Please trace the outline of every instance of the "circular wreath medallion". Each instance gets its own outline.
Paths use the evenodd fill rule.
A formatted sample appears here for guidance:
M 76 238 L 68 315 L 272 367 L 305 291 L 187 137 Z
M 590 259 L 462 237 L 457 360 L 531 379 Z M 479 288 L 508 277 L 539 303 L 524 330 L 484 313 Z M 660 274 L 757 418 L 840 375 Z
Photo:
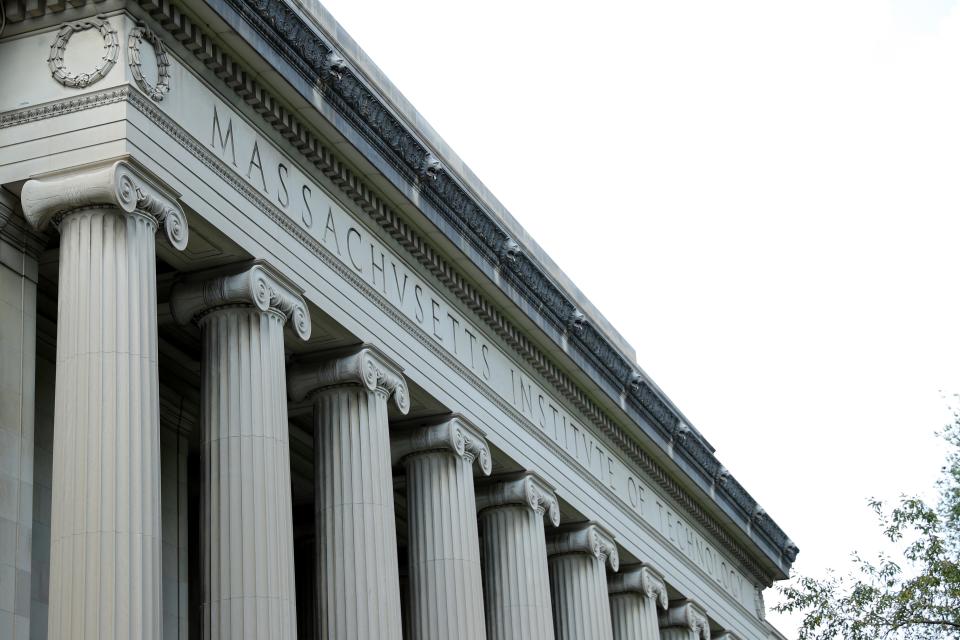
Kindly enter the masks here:
M 142 26 L 138 26 L 131 31 L 128 40 L 129 66 L 132 74 L 137 85 L 154 101 L 161 101 L 170 88 L 169 60 L 162 42 L 156 34 Z M 140 46 L 145 41 L 152 46 L 155 53 L 157 68 L 157 84 L 153 85 L 147 81 L 143 74 L 140 51 Z
M 48 63 L 54 79 L 65 86 L 75 88 L 84 88 L 95 83 L 106 76 L 117 61 L 119 48 L 119 42 L 116 31 L 107 19 L 101 15 L 95 17 L 64 24 L 57 33 L 54 43 L 51 45 Z M 64 64 L 64 56 L 68 42 L 73 34 L 88 29 L 96 29 L 102 35 L 104 46 L 104 51 L 102 59 L 93 72 L 76 74 L 69 71 Z

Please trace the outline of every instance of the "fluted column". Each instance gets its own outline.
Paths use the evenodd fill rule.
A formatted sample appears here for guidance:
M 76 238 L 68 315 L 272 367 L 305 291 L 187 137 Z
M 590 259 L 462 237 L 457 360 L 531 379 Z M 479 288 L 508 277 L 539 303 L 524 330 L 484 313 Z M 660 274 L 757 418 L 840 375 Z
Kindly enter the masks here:
M 662 578 L 647 565 L 633 565 L 628 567 L 622 567 L 619 573 L 610 577 L 608 583 L 613 635 L 614 640 L 659 640 L 658 606 L 666 610 L 668 606 L 668 596 L 666 586 Z
M 612 536 L 597 524 L 589 523 L 566 527 L 548 537 L 548 549 L 553 618 L 557 640 L 577 640 L 583 638 L 599 640 L 608 640 L 612 638 L 611 618 L 605 567 L 608 563 L 612 571 L 617 571 L 619 564 L 618 550 Z
M 392 448 L 394 459 L 402 462 L 406 470 L 408 533 L 410 607 L 407 619 L 409 640 L 445 640 L 451 638 L 466 640 L 486 640 L 474 484 L 472 465 L 477 460 L 483 473 L 489 475 L 491 468 L 490 454 L 482 432 L 458 415 L 437 424 L 417 425 L 402 430 L 394 440 Z
M 526 473 L 516 477 L 496 480 L 477 489 L 480 534 L 482 541 L 483 589 L 487 636 L 489 640 L 554 640 L 554 632 L 551 611 L 544 519 L 545 513 L 554 527 L 559 524 L 559 506 L 552 489 L 536 476 Z
M 30 230 L 25 220 L 14 213 L 15 202 L 6 190 L 0 189 L 0 449 L 4 460 L 0 470 L 0 532 L 0 570 L 0 613 L 0 638 L 30 638 L 34 485 L 35 400 L 38 258 L 44 245 L 42 237 Z
M 328 355 L 321 363 L 300 366 L 290 373 L 288 387 L 291 399 L 313 398 L 315 415 L 315 499 L 317 538 L 317 613 L 318 637 L 334 639 L 375 638 L 386 640 L 399 640 L 402 636 L 397 551 L 387 401 L 392 397 L 403 415 L 409 410 L 409 395 L 400 368 L 372 347 L 366 346 Z
M 659 619 L 661 640 L 711 640 L 711 634 L 709 622 L 703 609 L 688 599 L 675 602 L 671 602 L 666 612 L 661 614 Z
M 235 639 L 292 640 L 296 637 L 295 584 L 284 348 L 284 326 L 289 319 L 298 337 L 306 341 L 310 334 L 309 314 L 300 293 L 278 273 L 261 262 L 240 268 L 197 276 L 177 284 L 171 294 L 171 313 L 180 323 L 197 322 L 201 329 L 203 346 L 201 379 L 203 488 L 201 514 L 203 612 L 203 638 L 229 640 Z
M 186 219 L 175 198 L 129 162 L 121 161 L 84 168 L 26 182 L 21 195 L 25 217 L 38 229 L 54 222 L 60 230 L 60 252 L 51 526 L 49 637 L 61 639 L 159 639 L 161 635 L 161 540 L 155 240 L 158 225 L 164 225 L 169 241 L 180 250 L 187 244 Z

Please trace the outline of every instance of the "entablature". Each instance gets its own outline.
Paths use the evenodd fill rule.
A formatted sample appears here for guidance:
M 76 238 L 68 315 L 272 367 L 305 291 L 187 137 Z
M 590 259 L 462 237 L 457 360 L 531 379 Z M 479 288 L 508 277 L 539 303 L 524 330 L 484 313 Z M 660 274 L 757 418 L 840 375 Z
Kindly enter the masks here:
M 210 2 L 196 10 L 213 25 L 216 20 L 248 38 L 225 41 L 193 20 L 177 3 L 141 1 L 130 12 L 147 14 L 195 57 L 192 63 L 206 66 L 247 103 L 307 161 L 328 178 L 361 210 L 529 365 L 568 403 L 577 409 L 626 458 L 641 469 L 728 549 L 737 549 L 744 540 L 761 553 L 733 553 L 767 582 L 785 575 L 797 552 L 785 535 L 716 459 L 710 446 L 634 362 L 629 349 L 584 302 L 581 295 L 547 266 L 539 248 L 517 231 L 518 225 L 463 171 L 449 169 L 460 164 L 445 147 L 439 152 L 433 131 L 414 125 L 391 88 L 377 87 L 345 50 L 356 48 L 336 44 L 314 15 L 299 5 L 261 0 L 229 0 Z M 290 90 L 301 92 L 300 100 L 318 107 L 315 113 L 288 109 Z M 16 123 L 14 114 L 4 116 L 1 127 Z M 715 508 L 703 508 L 704 499 L 714 502 Z M 398 205 L 397 193 L 407 200 Z

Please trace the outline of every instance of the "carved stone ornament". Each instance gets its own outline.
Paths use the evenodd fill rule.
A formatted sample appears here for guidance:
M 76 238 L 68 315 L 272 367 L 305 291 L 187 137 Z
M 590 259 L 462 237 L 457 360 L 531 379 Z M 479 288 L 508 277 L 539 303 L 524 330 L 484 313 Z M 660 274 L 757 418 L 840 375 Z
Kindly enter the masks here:
M 470 463 L 477 461 L 484 475 L 490 475 L 492 468 L 491 456 L 483 432 L 462 416 L 455 415 L 439 423 L 419 424 L 398 428 L 399 434 L 393 438 L 391 445 L 391 453 L 395 464 L 412 455 L 435 451 L 449 451 Z
M 498 256 L 501 263 L 506 262 L 515 262 L 521 251 L 519 244 L 511 238 L 507 237 L 502 242 L 498 250 Z
M 766 620 L 766 607 L 765 605 L 762 586 L 754 586 L 754 600 L 755 608 L 758 619 L 762 620 Z
M 559 505 L 554 492 L 544 481 L 531 473 L 524 473 L 518 476 L 504 479 L 497 479 L 490 483 L 478 486 L 476 490 L 476 498 L 478 511 L 488 508 L 509 505 L 523 505 L 528 506 L 540 516 L 546 515 L 553 526 L 558 526 L 560 521 Z
M 119 49 L 119 40 L 116 31 L 105 16 L 97 16 L 64 24 L 57 33 L 54 41 L 50 48 L 48 62 L 53 78 L 62 85 L 73 88 L 84 88 L 93 84 L 106 76 L 117 61 Z M 88 73 L 72 73 L 65 67 L 64 60 L 67 44 L 74 33 L 88 29 L 97 29 L 103 38 L 104 52 L 101 61 L 93 71 Z
M 584 329 L 586 321 L 585 315 L 581 311 L 574 309 L 570 314 L 567 320 L 567 326 L 570 331 L 575 334 L 580 334 Z
M 323 389 L 339 386 L 362 385 L 371 392 L 384 393 L 388 399 L 392 397 L 398 409 L 405 415 L 410 409 L 409 391 L 401 368 L 374 347 L 367 345 L 329 353 L 328 358 L 316 364 L 303 364 L 293 369 L 288 375 L 288 394 L 292 400 L 300 401 Z
M 783 549 L 783 552 L 787 560 L 791 563 L 795 561 L 797 556 L 799 553 L 799 549 L 795 543 L 788 539 Z
M 309 339 L 311 331 L 310 315 L 304 299 L 288 280 L 264 262 L 259 262 L 246 266 L 242 271 L 211 273 L 194 277 L 176 284 L 171 292 L 170 305 L 172 316 L 182 325 L 197 320 L 207 312 L 220 307 L 238 305 L 250 305 L 265 312 L 271 310 L 282 316 L 285 322 L 289 320 L 296 334 L 303 340 Z
M 128 39 L 128 63 L 135 82 L 152 100 L 159 102 L 170 89 L 169 60 L 164 45 L 157 35 L 143 26 L 137 26 L 130 33 Z M 144 41 L 153 47 L 155 53 L 157 69 L 157 84 L 153 85 L 147 81 L 142 71 L 140 48 Z
M 660 618 L 660 628 L 684 628 L 696 633 L 698 640 L 711 640 L 711 633 L 708 619 L 704 610 L 689 600 L 685 600 L 672 605 Z
M 424 158 L 420 170 L 421 176 L 435 181 L 442 170 L 442 165 L 439 159 L 431 153 L 428 153 Z
M 632 565 L 624 568 L 616 575 L 610 577 L 608 583 L 608 591 L 611 596 L 620 593 L 638 593 L 653 601 L 666 611 L 668 607 L 668 595 L 665 582 L 659 574 L 647 565 Z
M 617 546 L 612 535 L 600 526 L 594 523 L 586 523 L 563 528 L 549 536 L 547 546 L 548 556 L 575 553 L 584 553 L 591 554 L 602 563 L 607 563 L 614 572 L 618 571 L 619 565 L 619 556 Z
M 100 206 L 114 206 L 127 213 L 138 212 L 151 217 L 164 229 L 167 239 L 175 249 L 184 250 L 188 240 L 188 228 L 185 215 L 174 194 L 164 189 L 147 177 L 146 173 L 128 161 L 123 160 L 86 166 L 26 181 L 21 194 L 21 202 L 25 218 L 39 231 L 51 224 L 58 225 L 63 216 L 82 208 Z

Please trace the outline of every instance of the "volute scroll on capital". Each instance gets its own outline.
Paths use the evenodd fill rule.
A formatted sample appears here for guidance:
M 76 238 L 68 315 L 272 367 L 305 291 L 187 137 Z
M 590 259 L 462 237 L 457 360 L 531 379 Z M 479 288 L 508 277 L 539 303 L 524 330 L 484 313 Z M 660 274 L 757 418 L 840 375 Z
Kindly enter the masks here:
M 476 497 L 478 512 L 488 508 L 507 505 L 525 505 L 541 516 L 546 515 L 553 526 L 558 526 L 560 522 L 559 504 L 552 488 L 532 473 L 525 472 L 519 475 L 502 478 L 497 478 L 485 484 L 478 486 L 476 490 Z
M 667 610 L 669 605 L 668 594 L 664 579 L 648 565 L 641 564 L 623 567 L 617 575 L 611 576 L 608 582 L 608 591 L 610 595 L 622 593 L 638 593 L 655 602 L 662 610 Z
M 607 563 L 615 573 L 619 568 L 619 551 L 612 535 L 596 523 L 586 523 L 565 527 L 549 536 L 547 546 L 548 556 L 575 553 L 586 553 L 592 555 L 602 563 Z
M 105 163 L 84 166 L 28 180 L 21 191 L 21 202 L 24 216 L 36 230 L 42 230 L 51 224 L 58 225 L 63 217 L 73 211 L 87 207 L 114 206 L 127 213 L 139 212 L 153 218 L 164 230 L 169 243 L 178 250 L 184 250 L 188 241 L 188 227 L 185 214 L 177 199 L 177 195 L 162 187 L 148 176 L 146 172 L 127 160 L 112 160 Z
M 483 432 L 461 415 L 454 415 L 442 421 L 425 423 L 421 421 L 414 425 L 398 427 L 399 434 L 394 437 L 391 446 L 391 451 L 394 464 L 398 463 L 412 455 L 433 451 L 448 450 L 472 464 L 476 459 L 484 475 L 490 475 L 492 468 L 492 463 L 489 449 Z
M 360 385 L 372 392 L 384 393 L 388 399 L 392 398 L 402 414 L 408 413 L 410 406 L 409 390 L 401 368 L 373 346 L 362 345 L 325 354 L 324 359 L 315 363 L 303 363 L 293 368 L 288 375 L 288 396 L 295 401 L 301 401 L 321 390 L 332 387 L 351 385 Z
M 660 628 L 685 628 L 696 633 L 698 640 L 711 640 L 711 634 L 709 621 L 704 610 L 690 600 L 684 600 L 672 604 L 665 614 L 661 614 L 660 623 Z
M 295 333 L 303 340 L 309 339 L 311 331 L 310 314 L 302 295 L 286 278 L 262 260 L 238 267 L 230 268 L 195 275 L 177 283 L 171 292 L 170 305 L 172 316 L 181 324 L 186 324 L 197 319 L 210 310 L 230 305 L 245 304 L 250 305 L 262 311 L 274 310 L 290 322 Z

